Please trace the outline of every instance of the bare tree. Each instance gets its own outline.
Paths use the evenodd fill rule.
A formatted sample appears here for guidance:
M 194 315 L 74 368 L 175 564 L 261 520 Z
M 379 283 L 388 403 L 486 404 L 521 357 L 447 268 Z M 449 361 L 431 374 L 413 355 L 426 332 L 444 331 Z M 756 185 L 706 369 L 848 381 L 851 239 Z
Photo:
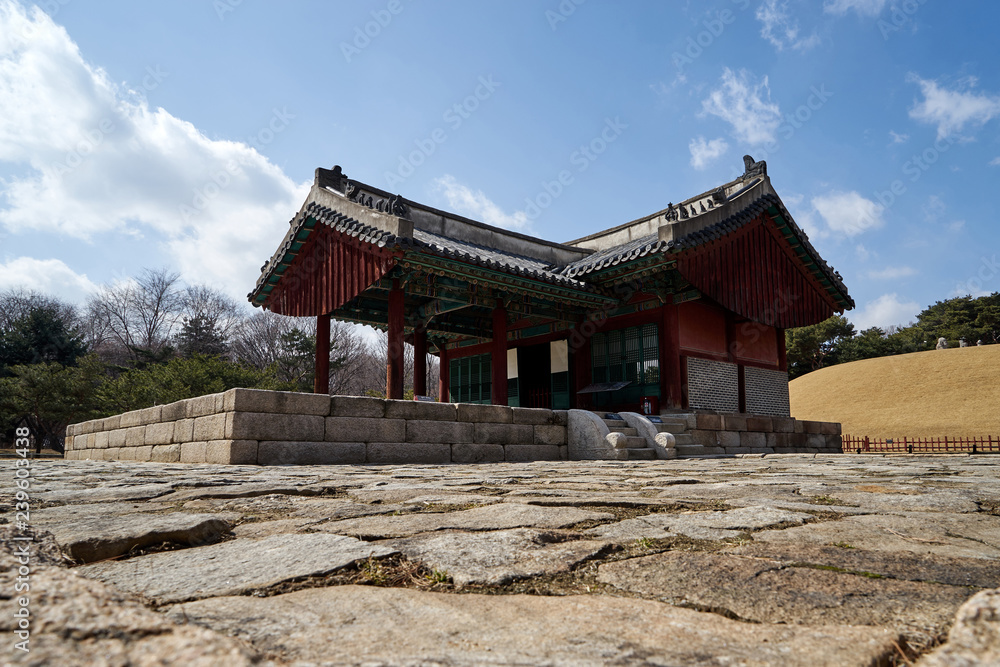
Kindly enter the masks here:
M 181 316 L 184 303 L 181 292 L 178 287 L 179 274 L 163 269 L 154 270 L 146 269 L 134 280 L 104 286 L 88 303 L 88 316 L 94 320 L 89 327 L 95 340 L 111 340 L 128 352 L 133 359 L 137 358 L 139 352 L 159 353 L 168 343 Z
M 71 327 L 80 327 L 81 319 L 75 306 L 39 292 L 21 287 L 0 291 L 0 331 L 7 330 L 17 321 L 26 316 L 33 310 L 43 308 L 53 310 L 61 320 Z
M 357 393 L 362 394 L 369 392 L 385 395 L 386 389 L 386 370 L 388 358 L 388 337 L 385 332 L 379 331 L 375 342 L 370 345 L 361 368 L 361 388 Z M 427 391 L 429 395 L 436 396 L 440 373 L 439 363 L 436 356 L 427 354 Z M 411 344 L 404 344 L 404 391 L 413 390 L 414 354 L 415 350 Z
M 296 328 L 305 331 L 316 328 L 310 318 L 295 318 L 278 315 L 270 311 L 260 310 L 245 318 L 235 326 L 231 346 L 233 358 L 262 369 L 278 361 L 282 353 L 281 346 L 281 337 Z
M 189 320 L 200 318 L 215 329 L 224 340 L 231 341 L 238 327 L 248 315 L 247 309 L 230 297 L 222 292 L 206 285 L 197 285 L 186 288 L 181 295 L 183 317 Z

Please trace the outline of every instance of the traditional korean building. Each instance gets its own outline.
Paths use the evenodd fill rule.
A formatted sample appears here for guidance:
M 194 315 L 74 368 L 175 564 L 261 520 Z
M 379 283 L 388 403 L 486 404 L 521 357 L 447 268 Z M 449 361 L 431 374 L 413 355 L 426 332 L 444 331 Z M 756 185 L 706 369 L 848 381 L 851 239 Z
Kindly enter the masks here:
M 315 183 L 273 256 L 265 263 L 249 301 L 281 315 L 317 317 L 316 393 L 327 393 L 329 318 L 375 326 L 389 332 L 388 398 L 403 398 L 404 341 L 415 346 L 414 389 L 419 396 L 434 392 L 440 401 L 537 407 L 640 411 L 642 401 L 670 410 L 705 410 L 787 416 L 789 411 L 784 329 L 814 324 L 855 306 L 840 276 L 819 256 L 771 186 L 764 164 L 746 156 L 746 171 L 740 178 L 642 218 L 562 244 L 502 229 L 410 201 L 347 177 L 340 168 L 316 170 Z M 426 387 L 426 353 L 440 357 L 440 386 Z

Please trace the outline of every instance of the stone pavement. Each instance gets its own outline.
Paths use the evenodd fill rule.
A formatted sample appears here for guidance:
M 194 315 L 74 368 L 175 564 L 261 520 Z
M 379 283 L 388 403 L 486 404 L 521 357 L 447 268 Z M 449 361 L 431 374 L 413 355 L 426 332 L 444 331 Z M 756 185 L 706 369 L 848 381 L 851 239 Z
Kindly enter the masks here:
M 1000 583 L 1000 458 L 963 456 L 768 455 L 742 458 L 653 461 L 503 463 L 459 465 L 261 467 L 97 461 L 40 461 L 32 465 L 30 654 L 15 650 L 10 640 L 4 663 L 77 665 L 546 664 L 788 665 L 997 664 L 1000 650 Z M 17 545 L 9 522 L 0 532 L 2 567 L 0 626 L 8 638 L 16 628 Z M 0 495 L 12 507 L 15 489 L 10 475 Z

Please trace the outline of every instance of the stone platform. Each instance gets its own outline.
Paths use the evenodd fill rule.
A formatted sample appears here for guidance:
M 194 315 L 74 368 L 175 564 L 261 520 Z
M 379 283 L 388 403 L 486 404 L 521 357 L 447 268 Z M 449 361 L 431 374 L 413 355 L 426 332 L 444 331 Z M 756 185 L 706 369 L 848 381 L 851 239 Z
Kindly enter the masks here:
M 552 410 L 488 405 L 423 402 L 243 389 L 231 390 L 68 426 L 65 443 L 67 459 L 161 462 L 278 465 L 452 463 L 476 463 L 595 459 L 624 460 L 757 453 L 840 453 L 840 425 L 778 417 L 709 414 L 663 415 L 661 424 L 635 413 L 620 413 L 615 421 L 585 410 Z
M 996 457 L 946 456 L 767 455 L 712 459 L 379 466 L 356 465 L 276 467 L 100 461 L 37 461 L 31 465 L 31 654 L 4 648 L 12 664 L 304 665 L 308 664 L 795 665 L 997 664 L 1000 651 L 1000 506 Z M 17 571 L 12 528 L 0 529 L 1 586 L 13 592 Z M 12 637 L 16 595 L 0 597 L 0 628 Z M 1 500 L 13 506 L 15 486 L 0 487 Z

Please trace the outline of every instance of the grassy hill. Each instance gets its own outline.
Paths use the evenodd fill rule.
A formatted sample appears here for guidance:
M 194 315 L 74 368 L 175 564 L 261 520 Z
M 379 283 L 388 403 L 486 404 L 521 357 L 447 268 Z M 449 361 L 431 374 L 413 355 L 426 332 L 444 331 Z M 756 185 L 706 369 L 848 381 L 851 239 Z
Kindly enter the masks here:
M 1000 345 L 936 350 L 860 361 L 824 368 L 796 379 L 790 383 L 791 413 L 800 419 L 842 422 L 844 434 L 880 437 L 906 437 L 1000 435 Z

